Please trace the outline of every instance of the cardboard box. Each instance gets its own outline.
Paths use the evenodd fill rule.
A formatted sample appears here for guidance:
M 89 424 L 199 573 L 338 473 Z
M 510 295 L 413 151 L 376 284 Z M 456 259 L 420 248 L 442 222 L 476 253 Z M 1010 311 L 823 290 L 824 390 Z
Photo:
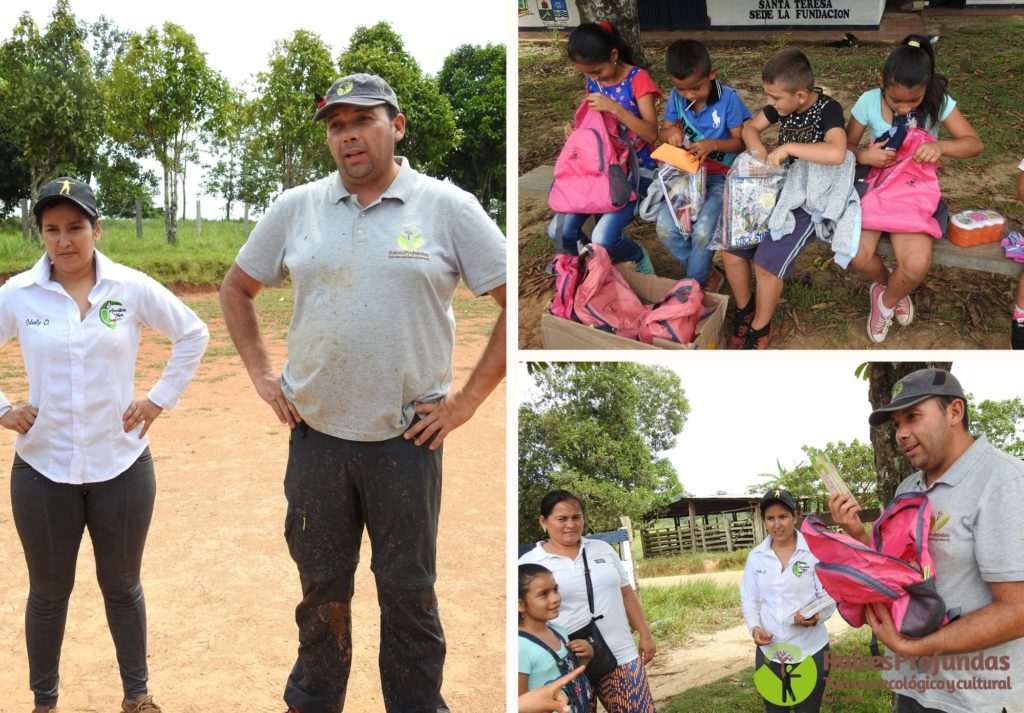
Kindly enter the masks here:
M 541 316 L 541 331 L 543 347 L 547 349 L 715 349 L 724 348 L 723 327 L 729 296 L 705 292 L 703 302 L 706 311 L 714 310 L 698 323 L 695 339 L 691 344 L 682 344 L 658 338 L 650 345 L 636 340 L 626 339 L 580 323 L 554 316 L 546 312 Z M 632 265 L 621 264 L 616 266 L 626 279 L 633 291 L 645 302 L 654 302 L 660 299 L 667 293 L 677 280 L 638 273 Z

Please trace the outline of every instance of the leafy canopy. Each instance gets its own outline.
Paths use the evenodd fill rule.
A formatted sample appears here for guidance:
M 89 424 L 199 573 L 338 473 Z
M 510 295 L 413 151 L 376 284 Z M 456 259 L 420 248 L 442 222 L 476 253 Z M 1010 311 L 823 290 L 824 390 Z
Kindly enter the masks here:
M 439 89 L 452 106 L 455 122 L 462 137 L 461 143 L 444 158 L 444 175 L 462 188 L 473 193 L 499 224 L 505 221 L 506 122 L 506 54 L 504 45 L 487 45 L 483 47 L 466 44 L 455 49 L 445 60 L 438 77 Z
M 673 447 L 690 411 L 678 376 L 667 368 L 629 363 L 555 364 L 533 372 L 538 396 L 519 407 L 519 535 L 521 543 L 541 538 L 537 521 L 540 499 L 550 490 L 564 488 L 577 494 L 586 504 L 587 531 L 604 531 L 619 527 L 618 517 L 627 516 L 637 523 L 644 522 L 652 510 L 664 507 L 683 491 L 673 464 L 659 454 Z

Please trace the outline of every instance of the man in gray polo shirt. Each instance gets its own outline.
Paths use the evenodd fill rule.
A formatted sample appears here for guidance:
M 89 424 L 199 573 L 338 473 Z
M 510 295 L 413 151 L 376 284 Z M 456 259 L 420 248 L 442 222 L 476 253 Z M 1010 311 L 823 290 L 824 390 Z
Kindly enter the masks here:
M 505 239 L 471 194 L 417 172 L 393 151 L 406 130 L 392 87 L 376 75 L 354 74 L 335 81 L 312 118 L 325 121 L 327 144 L 339 170 L 325 178 L 284 192 L 259 221 L 224 280 L 220 296 L 226 324 L 259 395 L 291 429 L 285 487 L 288 504 L 284 535 L 300 576 L 303 597 L 296 610 L 300 650 L 283 695 L 291 713 L 336 713 L 342 710 L 351 660 L 351 599 L 364 524 L 372 542 L 372 563 L 381 611 L 380 667 L 383 698 L 387 712 L 430 713 L 448 710 L 440 694 L 445 646 L 434 593 L 436 536 L 440 502 L 442 442 L 450 431 L 467 421 L 502 378 L 505 370 Z M 453 299 L 460 277 L 475 295 L 490 294 L 502 309 L 484 353 L 461 389 L 452 391 Z M 288 358 L 280 375 L 274 372 L 261 337 L 253 300 L 263 285 L 277 284 L 290 275 L 296 300 L 288 335 Z
M 1024 463 L 991 446 L 984 437 L 970 436 L 966 397 L 957 379 L 946 370 L 924 369 L 909 374 L 894 385 L 890 403 L 872 412 L 868 422 L 874 427 L 893 419 L 897 444 L 917 470 L 900 484 L 895 493 L 926 492 L 933 512 L 928 547 L 935 564 L 937 590 L 950 612 L 958 610 L 961 616 L 928 636 L 911 640 L 898 633 L 886 608 L 868 609 L 867 620 L 880 641 L 887 645 L 890 669 L 882 675 L 897 697 L 897 713 L 1010 713 L 1024 709 L 1024 532 L 1019 513 L 1024 499 Z M 869 537 L 857 515 L 860 508 L 847 496 L 832 496 L 829 506 L 835 521 L 850 535 L 869 545 Z

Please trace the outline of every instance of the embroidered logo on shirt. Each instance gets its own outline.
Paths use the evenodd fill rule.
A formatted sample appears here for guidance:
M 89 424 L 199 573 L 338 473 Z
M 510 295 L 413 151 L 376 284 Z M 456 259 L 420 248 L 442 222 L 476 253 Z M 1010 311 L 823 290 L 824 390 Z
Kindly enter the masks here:
M 713 127 L 716 129 L 720 127 L 721 123 L 721 118 L 716 108 L 712 113 Z
M 406 226 L 397 237 L 396 241 L 400 250 L 391 250 L 388 254 L 389 258 L 396 258 L 429 260 L 429 254 L 418 250 L 424 241 L 421 231 L 414 227 Z
M 101 306 L 99 313 L 100 319 L 102 323 L 111 329 L 117 329 L 115 328 L 127 318 L 127 311 L 123 304 L 114 300 L 109 300 Z
M 25 326 L 49 326 L 49 320 L 47 317 L 46 319 L 35 317 L 37 318 L 25 318 Z
M 604 563 L 608 562 L 604 559 L 602 558 L 596 558 L 593 560 L 595 564 L 598 563 Z
M 950 514 L 940 510 L 932 512 L 930 516 L 929 542 L 940 541 L 950 541 L 950 532 L 939 532 L 947 525 L 950 520 Z
M 810 570 L 810 565 L 806 562 L 801 560 L 794 563 L 791 568 L 794 575 L 799 578 L 805 573 Z

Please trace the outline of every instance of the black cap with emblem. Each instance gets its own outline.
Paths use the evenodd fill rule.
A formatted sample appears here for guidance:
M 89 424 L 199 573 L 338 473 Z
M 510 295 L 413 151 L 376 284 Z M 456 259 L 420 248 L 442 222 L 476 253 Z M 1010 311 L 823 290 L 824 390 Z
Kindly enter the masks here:
M 60 177 L 45 184 L 40 190 L 36 201 L 33 207 L 33 212 L 38 222 L 41 218 L 42 211 L 53 203 L 63 200 L 71 201 L 84 210 L 93 222 L 99 215 L 94 194 L 90 186 L 86 183 L 70 177 Z

